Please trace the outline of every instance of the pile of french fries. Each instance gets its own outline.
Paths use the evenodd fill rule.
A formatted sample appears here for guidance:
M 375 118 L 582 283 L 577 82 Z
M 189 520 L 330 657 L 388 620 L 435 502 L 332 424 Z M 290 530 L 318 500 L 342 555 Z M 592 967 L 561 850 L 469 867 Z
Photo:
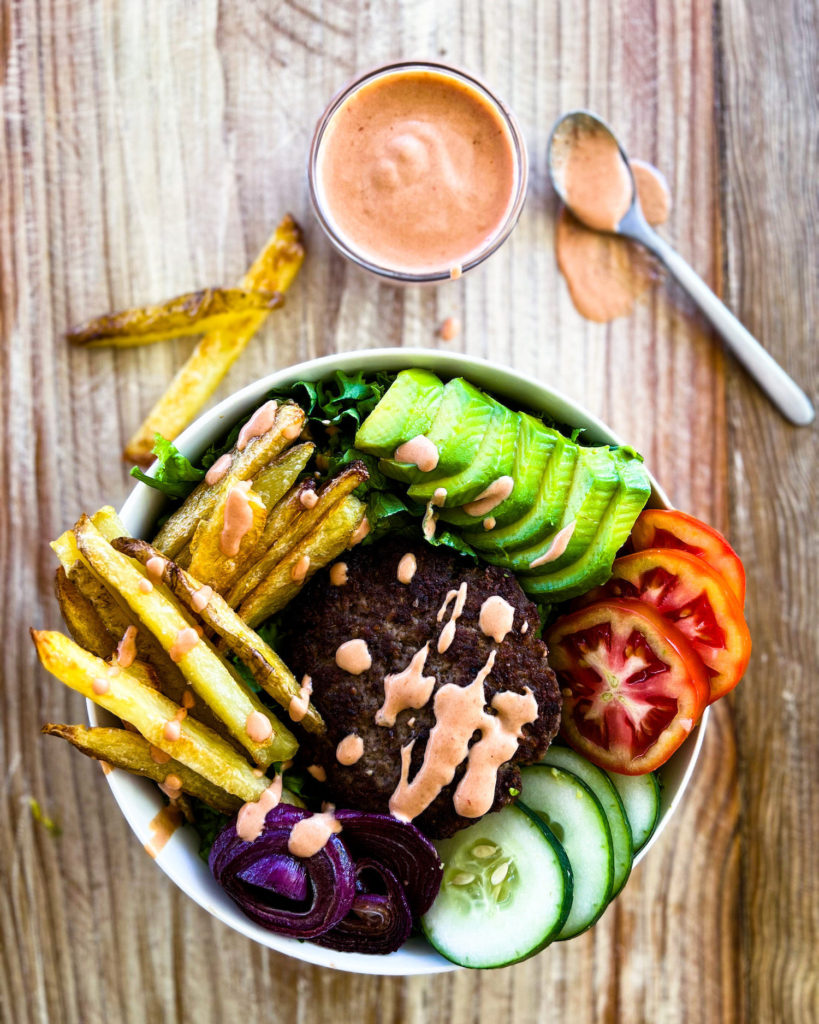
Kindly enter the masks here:
M 243 278 L 238 289 L 211 288 L 178 296 L 158 305 L 126 310 L 96 318 L 74 327 L 67 334 L 68 340 L 77 347 L 130 347 L 188 335 L 204 335 L 192 353 L 126 446 L 124 454 L 127 459 L 145 467 L 153 461 L 152 451 L 156 433 L 171 441 L 188 425 L 215 390 L 231 366 L 272 310 L 281 306 L 283 293 L 289 288 L 299 271 L 305 255 L 300 227 L 290 215 L 286 215 Z
M 269 769 L 293 758 L 299 743 L 291 730 L 245 682 L 235 663 L 245 666 L 258 687 L 306 730 L 321 734 L 326 726 L 312 702 L 304 709 L 302 687 L 279 656 L 252 627 L 284 608 L 313 574 L 336 558 L 360 536 L 366 506 L 352 493 L 367 477 L 366 467 L 354 462 L 322 485 L 306 474 L 315 445 L 300 439 L 306 417 L 297 404 L 286 402 L 274 406 L 272 427 L 228 453 L 229 465 L 220 479 L 203 480 L 149 542 L 130 536 L 110 506 L 80 520 L 51 544 L 61 564 L 56 577 L 57 598 L 71 638 L 58 632 L 31 631 L 42 663 L 56 677 L 123 721 L 121 728 L 47 724 L 42 731 L 63 738 L 91 757 L 158 782 L 173 800 L 193 796 L 226 814 L 259 797 L 270 782 Z M 219 544 L 228 500 L 235 487 L 245 493 L 254 518 L 235 555 L 226 556 Z

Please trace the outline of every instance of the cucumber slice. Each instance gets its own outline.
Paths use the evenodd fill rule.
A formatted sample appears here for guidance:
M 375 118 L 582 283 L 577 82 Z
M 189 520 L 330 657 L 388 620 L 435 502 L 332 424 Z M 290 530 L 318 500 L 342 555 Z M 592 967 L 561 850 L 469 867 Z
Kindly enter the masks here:
M 557 937 L 561 939 L 571 938 L 590 927 L 601 916 L 611 897 L 613 877 L 613 850 L 611 832 L 603 809 L 590 788 L 574 775 L 560 768 L 534 766 L 521 770 L 522 786 L 520 801 L 544 820 L 562 845 L 571 865 L 573 882 L 573 901 L 568 917 Z
M 557 935 L 566 919 L 572 899 L 571 869 L 561 845 L 542 821 L 511 804 L 498 813 L 492 813 L 448 839 L 434 843 L 444 865 L 442 885 L 436 900 L 422 920 L 423 931 L 434 948 L 452 962 L 472 968 L 490 968 L 515 963 L 539 951 Z
M 636 776 L 630 776 L 607 772 L 621 799 L 631 827 L 635 852 L 639 851 L 646 843 L 652 834 L 658 822 L 660 813 L 660 786 L 656 776 L 652 773 Z
M 631 871 L 634 853 L 634 846 L 630 824 L 617 789 L 607 774 L 571 748 L 552 745 L 541 763 L 568 771 L 577 777 L 590 788 L 600 803 L 606 816 L 612 836 L 613 854 L 613 885 L 610 899 L 614 898 L 622 889 Z

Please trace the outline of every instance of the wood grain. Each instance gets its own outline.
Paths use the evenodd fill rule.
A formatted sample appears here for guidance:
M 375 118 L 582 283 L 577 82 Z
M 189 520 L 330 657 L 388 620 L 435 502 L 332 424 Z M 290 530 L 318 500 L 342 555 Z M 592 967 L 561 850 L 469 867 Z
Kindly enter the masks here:
M 545 143 L 553 118 L 572 106 L 588 105 L 613 121 L 632 154 L 654 161 L 669 177 L 676 202 L 666 233 L 713 286 L 725 268 L 728 295 L 749 323 L 809 388 L 816 383 L 816 26 L 809 1 L 614 0 L 464 0 L 223 2 L 60 0 L 7 2 L 0 6 L 0 406 L 0 598 L 3 608 L 0 829 L 0 1020 L 29 1022 L 288 1020 L 448 1021 L 802 1022 L 817 1016 L 817 872 L 816 531 L 816 434 L 785 428 L 721 352 L 677 290 L 660 288 L 628 319 L 604 327 L 576 315 L 552 258 L 555 201 L 546 180 Z M 436 328 L 449 315 L 459 316 L 464 330 L 450 346 L 506 363 L 566 390 L 641 449 L 677 504 L 732 532 L 750 567 L 749 609 L 757 650 L 743 689 L 716 708 L 692 791 L 654 851 L 594 931 L 513 968 L 403 980 L 356 977 L 309 967 L 254 946 L 190 903 L 153 865 L 133 838 L 95 766 L 37 733 L 42 720 L 81 721 L 83 704 L 37 669 L 26 627 L 56 625 L 49 540 L 82 511 L 122 499 L 129 486 L 120 448 L 194 343 L 184 340 L 132 351 L 80 351 L 62 343 L 65 326 L 99 312 L 235 279 L 288 208 L 307 228 L 308 261 L 286 304 L 236 363 L 217 397 L 276 367 L 331 352 L 388 344 L 437 346 Z M 303 170 L 312 127 L 328 97 L 357 70 L 403 55 L 437 56 L 480 72 L 516 110 L 529 145 L 532 179 L 526 209 L 509 243 L 479 272 L 436 289 L 395 289 L 356 272 L 333 253 L 309 213 Z M 31 817 L 31 796 L 63 825 L 56 839 Z

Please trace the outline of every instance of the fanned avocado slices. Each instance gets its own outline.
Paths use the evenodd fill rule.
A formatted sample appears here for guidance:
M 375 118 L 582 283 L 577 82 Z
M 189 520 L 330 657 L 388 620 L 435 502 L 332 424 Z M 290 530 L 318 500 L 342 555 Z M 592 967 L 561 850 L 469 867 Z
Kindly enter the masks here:
M 532 506 L 540 489 L 545 468 L 557 440 L 561 435 L 547 427 L 535 417 L 527 413 L 520 413 L 518 431 L 513 464 L 510 473 L 514 480 L 514 487 L 509 497 L 489 513 L 497 527 L 506 526 L 522 517 Z M 446 507 L 441 510 L 439 518 L 454 525 L 478 528 L 484 533 L 483 521 L 487 517 L 470 515 L 461 507 Z
M 598 530 L 586 551 L 572 563 L 554 571 L 521 576 L 522 588 L 533 597 L 555 603 L 573 598 L 610 578 L 612 565 L 617 552 L 629 535 L 636 519 L 648 499 L 651 489 L 647 472 L 639 460 L 619 454 L 616 459 L 620 477 L 619 485 L 603 516 Z
M 437 489 L 442 488 L 446 491 L 444 506 L 457 506 L 472 501 L 494 481 L 511 474 L 514 462 L 515 447 L 519 424 L 519 415 L 497 402 L 493 402 L 493 413 L 482 441 L 474 457 L 467 467 L 459 473 L 446 477 L 437 477 L 433 474 L 424 474 L 422 479 L 410 486 L 408 493 L 412 499 L 422 502 L 430 500 Z
M 356 433 L 355 447 L 379 457 L 391 458 L 396 448 L 406 440 L 424 433 L 429 427 L 444 393 L 444 385 L 436 375 L 424 369 L 410 369 L 399 373 L 390 387 Z

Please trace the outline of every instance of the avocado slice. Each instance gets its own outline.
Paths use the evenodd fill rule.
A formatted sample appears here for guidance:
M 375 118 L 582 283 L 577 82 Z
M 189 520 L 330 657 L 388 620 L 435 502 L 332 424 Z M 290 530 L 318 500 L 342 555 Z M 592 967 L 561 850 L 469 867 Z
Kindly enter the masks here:
M 464 532 L 464 538 L 488 560 L 491 553 L 497 553 L 505 557 L 508 551 L 531 544 L 534 539 L 545 531 L 553 529 L 562 517 L 574 476 L 579 453 L 579 446 L 556 431 L 547 428 L 554 436 L 554 445 L 546 466 L 534 504 L 522 517 L 506 526 L 487 531 L 481 527 Z
M 409 483 L 452 476 L 466 469 L 474 459 L 483 439 L 497 403 L 463 378 L 455 378 L 445 384 L 441 399 L 428 430 L 412 431 L 402 442 L 423 433 L 438 448 L 439 458 L 437 467 L 428 473 L 422 473 L 416 466 L 400 463 L 391 458 L 382 459 L 379 466 L 386 475 Z
M 444 505 L 457 506 L 472 501 L 494 481 L 504 476 L 511 476 L 520 419 L 519 415 L 500 403 L 493 402 L 493 414 L 475 457 L 465 469 L 448 477 L 429 478 L 435 474 L 423 474 L 423 478 L 410 486 L 408 493 L 410 498 L 420 502 L 425 502 L 431 499 L 436 489 L 443 488 L 447 491 Z
M 537 536 L 532 543 L 505 555 L 501 564 L 517 573 L 542 572 L 554 572 L 567 565 L 572 565 L 593 541 L 605 512 L 621 480 L 616 459 L 608 447 L 581 448 L 573 480 L 562 517 L 555 527 L 547 529 Z M 542 569 L 530 570 L 530 564 L 548 552 L 556 534 L 573 523 L 574 528 L 565 551 Z M 487 556 L 488 560 L 496 561 L 495 557 Z
M 521 576 L 520 582 L 525 592 L 537 599 L 555 603 L 567 600 L 605 582 L 611 575 L 612 564 L 619 549 L 628 537 L 639 514 L 648 499 L 651 489 L 647 472 L 640 461 L 619 452 L 614 452 L 619 474 L 619 484 L 606 509 L 594 538 L 584 553 L 572 563 L 551 571 Z
M 555 444 L 557 433 L 549 429 L 537 418 L 527 413 L 519 413 L 520 422 L 511 474 L 515 482 L 513 490 L 509 497 L 490 513 L 497 527 L 508 525 L 523 516 L 532 506 L 538 493 L 547 463 Z M 441 519 L 454 525 L 480 528 L 483 535 L 482 523 L 484 518 L 468 515 L 463 508 L 443 508 L 439 515 Z
M 356 432 L 355 447 L 367 453 L 382 457 L 391 457 L 396 448 L 404 442 L 426 432 L 430 425 L 444 391 L 444 385 L 436 375 L 424 369 L 408 369 L 400 372 L 390 387 Z

